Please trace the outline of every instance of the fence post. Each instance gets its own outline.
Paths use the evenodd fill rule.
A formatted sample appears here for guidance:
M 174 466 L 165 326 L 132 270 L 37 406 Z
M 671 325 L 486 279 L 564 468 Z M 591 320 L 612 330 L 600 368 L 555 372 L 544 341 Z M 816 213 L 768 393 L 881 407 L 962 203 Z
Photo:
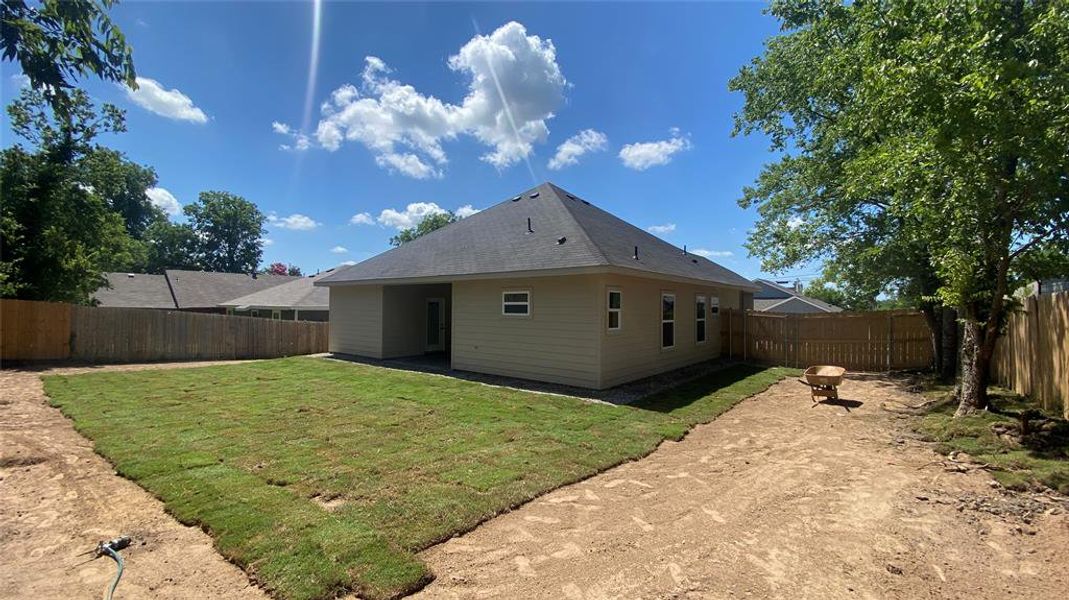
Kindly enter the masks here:
M 889 311 L 888 314 L 888 324 L 887 347 L 886 351 L 887 355 L 886 358 L 887 372 L 890 373 L 892 369 L 893 343 L 894 332 L 893 323 L 894 313 Z
M 748 349 L 747 326 L 748 314 L 745 310 L 741 310 L 742 324 L 742 334 L 743 356 L 743 360 L 746 361 L 747 359 Z

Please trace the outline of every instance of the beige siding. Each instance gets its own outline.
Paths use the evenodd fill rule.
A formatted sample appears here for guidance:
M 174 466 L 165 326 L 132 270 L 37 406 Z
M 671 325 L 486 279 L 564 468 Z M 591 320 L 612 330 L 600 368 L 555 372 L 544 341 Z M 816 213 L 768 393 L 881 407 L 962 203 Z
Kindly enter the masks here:
M 427 299 L 438 298 L 445 300 L 445 343 L 443 350 L 449 347 L 450 284 L 433 284 L 431 285 L 409 285 L 385 286 L 383 293 L 382 330 L 382 358 L 391 358 L 418 355 L 426 352 L 427 328 Z
M 598 277 L 586 275 L 453 282 L 452 345 L 452 367 L 456 369 L 495 374 L 588 387 L 599 387 L 599 338 Z M 531 316 L 503 316 L 502 311 L 502 292 L 525 290 L 531 293 Z
M 719 357 L 721 340 L 719 317 L 711 315 L 712 297 L 719 298 L 719 309 L 740 308 L 741 292 L 734 289 L 699 286 L 640 278 L 605 275 L 599 278 L 598 304 L 600 331 L 602 372 L 599 387 L 609 387 L 709 359 Z M 675 346 L 669 349 L 661 349 L 661 296 L 662 292 L 676 294 L 675 325 Z M 622 328 L 617 331 L 607 331 L 607 296 L 610 289 L 622 291 Z M 705 295 L 707 303 L 706 342 L 697 344 L 696 299 L 697 295 Z
M 383 357 L 383 286 L 332 286 L 329 293 L 330 313 L 330 331 L 329 350 L 332 352 L 379 358 Z

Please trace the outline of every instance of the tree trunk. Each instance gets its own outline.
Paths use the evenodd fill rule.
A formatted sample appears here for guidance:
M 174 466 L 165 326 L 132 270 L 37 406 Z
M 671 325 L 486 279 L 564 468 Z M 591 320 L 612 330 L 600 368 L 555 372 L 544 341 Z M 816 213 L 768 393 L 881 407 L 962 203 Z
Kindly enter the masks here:
M 981 354 L 982 324 L 968 317 L 964 322 L 961 355 L 960 403 L 955 416 L 969 415 L 986 409 L 988 405 L 987 389 L 987 364 L 981 360 Z
M 938 375 L 944 383 L 953 382 L 958 364 L 958 334 L 957 313 L 954 308 L 944 306 L 941 315 L 941 353 L 942 361 Z

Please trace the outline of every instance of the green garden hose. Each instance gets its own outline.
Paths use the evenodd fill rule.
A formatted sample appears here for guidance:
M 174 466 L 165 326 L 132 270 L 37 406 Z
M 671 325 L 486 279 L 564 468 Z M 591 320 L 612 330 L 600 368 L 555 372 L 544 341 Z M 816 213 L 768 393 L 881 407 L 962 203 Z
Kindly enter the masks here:
M 123 574 L 124 568 L 124 562 L 120 554 L 109 545 L 106 545 L 101 548 L 101 552 L 114 560 L 117 565 L 117 572 L 108 590 L 105 595 L 105 600 L 111 600 Z

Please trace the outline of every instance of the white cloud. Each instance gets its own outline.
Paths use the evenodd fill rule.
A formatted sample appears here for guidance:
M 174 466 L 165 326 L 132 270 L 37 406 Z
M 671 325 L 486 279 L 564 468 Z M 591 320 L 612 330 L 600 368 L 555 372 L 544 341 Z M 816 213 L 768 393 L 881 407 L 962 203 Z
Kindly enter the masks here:
M 318 143 L 328 150 L 335 151 L 345 142 L 358 142 L 374 153 L 378 166 L 418 179 L 441 177 L 448 158 L 441 144 L 460 135 L 470 135 L 490 149 L 480 158 L 500 170 L 528 158 L 535 143 L 544 141 L 548 133 L 546 123 L 563 100 L 563 92 L 567 83 L 556 61 L 556 51 L 552 42 L 528 33 L 521 23 L 509 22 L 490 34 L 475 36 L 448 60 L 449 68 L 467 77 L 467 93 L 461 104 L 453 104 L 419 92 L 415 87 L 390 78 L 391 69 L 379 57 L 367 56 L 360 85 L 346 84 L 336 89 L 321 107 L 322 117 L 314 134 Z
M 657 234 L 662 234 L 674 232 L 676 229 L 676 225 L 673 223 L 669 223 L 662 225 L 655 225 L 647 227 L 647 231 Z
M 435 203 L 428 203 L 421 202 L 417 203 L 409 203 L 403 211 L 391 209 L 386 209 L 381 212 L 377 220 L 381 224 L 394 227 L 400 230 L 413 227 L 419 223 L 424 217 L 434 214 L 440 214 L 448 212 Z
M 341 265 L 345 266 L 349 266 L 357 264 L 357 262 L 355 261 L 349 260 L 341 263 Z
M 285 217 L 278 217 L 276 214 L 272 213 L 266 217 L 269 225 L 277 228 L 295 230 L 311 230 L 321 225 L 309 217 L 299 213 L 295 213 Z
M 374 219 L 371 214 L 366 212 L 364 212 L 353 215 L 350 220 L 350 224 L 359 225 L 371 225 L 375 223 Z
M 565 167 L 578 164 L 580 157 L 590 152 L 602 151 L 606 149 L 608 141 L 606 134 L 590 129 L 586 129 L 569 138 L 563 143 L 558 146 L 556 154 L 548 163 L 548 168 L 552 170 L 559 170 Z
M 689 250 L 690 253 L 705 257 L 707 258 L 712 257 L 729 257 L 733 256 L 733 252 L 729 251 L 717 251 L 700 248 Z
M 347 248 L 343 247 L 344 246 L 337 245 L 330 250 L 331 253 L 340 254 L 345 254 L 349 252 Z
M 470 204 L 459 207 L 455 212 L 455 215 L 461 218 L 466 218 L 480 212 L 480 209 L 476 209 Z
M 181 213 L 181 204 L 171 192 L 161 187 L 153 187 L 146 189 L 145 194 L 153 205 L 162 210 L 167 214 L 173 216 L 177 215 Z
M 199 108 L 195 106 L 190 98 L 177 89 L 168 90 L 157 81 L 149 78 L 137 77 L 136 80 L 138 87 L 137 91 L 126 87 L 127 96 L 136 104 L 156 114 L 173 119 L 188 121 L 201 124 L 206 123 L 208 119 L 205 113 Z
M 681 135 L 679 129 L 673 127 L 670 131 L 670 139 L 651 142 L 634 143 L 626 145 L 621 149 L 619 156 L 625 166 L 632 169 L 642 171 L 654 166 L 658 166 L 668 164 L 676 153 L 687 150 L 692 146 L 687 136 Z
M 805 222 L 801 217 L 797 216 L 792 216 L 787 222 L 787 226 L 791 229 L 796 229 L 800 226 Z
M 260 240 L 259 240 L 263 246 L 270 246 L 274 244 L 275 243 L 273 239 L 267 238 L 260 238 Z
M 30 80 L 28 76 L 22 73 L 16 73 L 18 74 L 11 75 L 10 78 L 15 87 L 20 88 L 25 88 L 30 86 Z
M 285 151 L 293 150 L 302 151 L 309 149 L 311 146 L 311 138 L 302 132 L 296 131 L 289 125 L 278 121 L 272 121 L 272 129 L 275 133 L 286 136 L 292 140 L 292 143 L 288 143 L 280 144 L 279 149 Z

